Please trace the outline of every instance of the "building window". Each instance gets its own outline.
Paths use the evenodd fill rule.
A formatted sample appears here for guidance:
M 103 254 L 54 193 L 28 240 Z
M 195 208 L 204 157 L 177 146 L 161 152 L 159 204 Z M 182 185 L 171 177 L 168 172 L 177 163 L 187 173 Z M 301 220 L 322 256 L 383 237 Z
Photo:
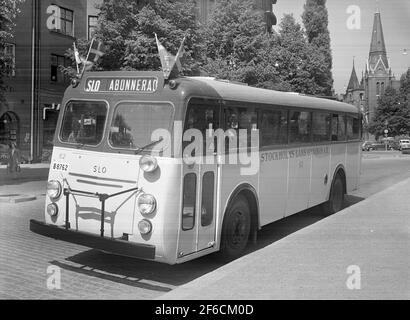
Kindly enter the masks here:
M 15 75 L 15 44 L 5 43 L 3 49 L 4 54 L 5 58 L 4 67 L 4 74 L 10 77 L 14 77 Z
M 60 18 L 58 22 L 57 26 L 55 30 L 56 31 L 65 35 L 71 36 L 74 37 L 74 15 L 73 11 L 62 7 L 57 7 L 60 9 L 59 10 L 58 14 Z
M 90 16 L 92 15 L 88 16 L 88 39 L 91 39 L 93 36 L 96 30 L 97 26 L 98 17 L 96 16 Z
M 58 83 L 62 83 L 65 82 L 67 77 L 59 70 L 59 67 L 62 66 L 67 67 L 68 65 L 68 61 L 64 56 L 53 54 L 51 54 L 50 69 L 51 73 L 50 74 L 50 81 Z
M 381 94 L 383 95 L 384 94 L 385 86 L 383 81 L 381 84 Z
M 376 84 L 376 95 L 380 95 L 380 84 L 378 81 Z
M 19 120 L 16 114 L 12 112 L 7 112 L 3 114 L 2 114 L 0 118 L 0 144 L 6 144 L 6 145 L 10 142 L 15 142 L 17 145 L 19 142 Z

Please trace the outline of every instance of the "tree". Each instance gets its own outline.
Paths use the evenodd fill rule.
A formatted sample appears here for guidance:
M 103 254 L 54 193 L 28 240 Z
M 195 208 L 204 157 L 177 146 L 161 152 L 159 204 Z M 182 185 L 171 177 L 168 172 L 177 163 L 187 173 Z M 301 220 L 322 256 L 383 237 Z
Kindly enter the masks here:
M 332 95 L 333 81 L 331 69 L 332 69 L 332 58 L 330 40 L 330 34 L 328 28 L 328 12 L 326 6 L 326 0 L 306 0 L 304 7 L 304 11 L 302 15 L 303 24 L 304 24 L 308 41 L 313 47 L 315 51 L 323 57 L 324 68 L 322 68 L 322 72 L 317 72 L 315 75 L 314 82 L 321 87 L 320 94 L 329 96 Z
M 406 73 L 405 73 L 401 76 L 400 83 L 401 84 L 400 89 L 400 94 L 401 94 L 403 99 L 406 103 L 410 103 L 410 67 L 409 67 Z
M 282 91 L 294 91 L 309 94 L 323 94 L 322 87 L 314 81 L 326 70 L 323 55 L 319 54 L 314 46 L 308 43 L 302 26 L 296 21 L 292 15 L 284 15 L 279 26 L 279 32 L 274 32 L 270 35 L 266 34 L 262 15 L 254 9 L 254 1 L 225 0 L 217 3 L 214 11 L 204 29 L 203 36 L 205 63 L 204 68 L 210 74 L 217 77 L 244 82 L 248 85 Z
M 154 34 L 156 33 L 160 41 L 171 54 L 176 54 L 183 38 L 187 35 L 184 45 L 185 52 L 183 62 L 184 74 L 190 74 L 199 73 L 199 57 L 200 53 L 198 27 L 195 17 L 195 4 L 193 0 L 181 1 L 157 0 L 142 4 L 133 0 L 104 0 L 99 7 L 100 12 L 97 29 L 94 36 L 103 42 L 105 47 L 105 54 L 93 68 L 97 70 L 160 70 L 161 66 Z M 78 42 L 79 53 L 85 56 L 90 42 L 81 38 Z M 74 65 L 70 68 L 62 68 L 73 77 L 74 72 Z M 73 51 L 69 49 L 66 54 L 74 60 Z
M 279 70 L 281 81 L 289 84 L 293 91 L 303 93 L 315 95 L 316 94 L 322 94 L 322 88 L 316 81 L 317 75 L 323 72 L 325 67 L 324 64 L 323 56 L 318 53 L 313 46 L 308 43 L 306 37 L 300 24 L 295 21 L 293 15 L 284 15 L 280 25 L 279 35 L 275 40 L 275 45 L 272 51 L 275 53 L 276 59 L 279 65 Z
M 202 58 L 203 62 L 202 68 L 209 74 L 218 77 L 233 80 L 242 81 L 246 78 L 249 78 L 249 74 L 258 63 L 258 52 L 264 45 L 264 36 L 265 26 L 263 17 L 256 9 L 254 1 L 250 0 L 222 0 L 217 2 L 209 19 L 202 29 L 203 44 L 202 49 L 203 54 Z M 253 80 L 248 84 L 255 84 Z
M 13 30 L 15 26 L 14 21 L 16 17 L 19 12 L 19 5 L 25 0 L 0 0 L 0 102 L 6 103 L 5 97 L 5 93 L 6 87 L 4 82 L 4 78 L 8 72 L 7 67 L 10 63 L 11 57 L 5 53 L 5 44 L 13 38 Z
M 401 77 L 401 85 L 398 91 L 390 87 L 386 88 L 385 93 L 380 98 L 375 113 L 374 118 L 370 119 L 369 132 L 375 135 L 377 138 L 383 134 L 385 129 L 389 129 L 389 135 L 396 136 L 401 136 L 399 135 L 408 136 L 410 133 L 410 67 Z
M 369 130 L 371 134 L 375 135 L 376 139 L 383 135 L 385 129 L 389 129 L 389 135 L 393 136 L 406 135 L 410 132 L 410 108 L 409 101 L 405 101 L 404 97 L 401 93 L 390 87 L 388 87 L 378 101 L 378 105 L 373 119 L 370 119 Z

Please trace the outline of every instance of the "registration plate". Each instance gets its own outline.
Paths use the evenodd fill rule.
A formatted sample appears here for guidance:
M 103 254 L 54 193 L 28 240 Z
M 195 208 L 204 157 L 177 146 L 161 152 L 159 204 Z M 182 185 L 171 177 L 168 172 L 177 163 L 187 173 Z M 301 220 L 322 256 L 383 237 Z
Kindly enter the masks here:
M 68 172 L 69 166 L 68 164 L 55 162 L 52 165 L 52 169 L 58 171 Z

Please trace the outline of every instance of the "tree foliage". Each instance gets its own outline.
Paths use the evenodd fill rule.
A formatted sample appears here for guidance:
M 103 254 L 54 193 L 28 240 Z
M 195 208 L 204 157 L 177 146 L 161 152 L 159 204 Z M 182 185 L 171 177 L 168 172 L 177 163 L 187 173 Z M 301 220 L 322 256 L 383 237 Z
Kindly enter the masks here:
M 195 4 L 193 0 L 183 1 L 172 1 L 162 0 L 150 1 L 147 5 L 138 7 L 137 2 L 132 0 L 104 0 L 100 8 L 99 25 L 95 36 L 102 39 L 107 50 L 99 65 L 103 70 L 160 70 L 160 63 L 154 33 L 158 35 L 160 41 L 170 53 L 176 54 L 184 35 L 188 35 L 185 44 L 185 55 L 184 72 L 189 75 L 198 68 L 199 42 L 197 21 L 195 17 Z
M 321 33 L 306 32 L 301 24 L 297 23 L 292 15 L 285 15 L 280 23 L 278 32 L 267 34 L 263 14 L 257 9 L 255 0 L 220 0 L 215 2 L 214 9 L 205 23 L 200 24 L 196 16 L 195 4 L 193 0 L 182 1 L 172 0 L 151 0 L 139 6 L 135 0 L 104 0 L 99 8 L 100 12 L 96 37 L 103 41 L 106 47 L 106 53 L 93 68 L 99 70 L 159 70 L 161 66 L 154 35 L 156 33 L 160 41 L 170 53 L 175 54 L 185 34 L 187 34 L 183 64 L 185 75 L 195 75 L 204 74 L 230 80 L 244 82 L 252 86 L 317 95 L 330 94 L 332 82 L 327 79 L 330 68 L 325 54 L 318 49 Z M 89 43 L 85 40 L 78 40 L 79 52 L 85 57 Z M 325 7 L 326 19 L 321 20 L 325 25 L 320 28 L 328 37 L 327 24 L 327 12 Z M 72 75 L 76 73 L 74 68 L 64 69 Z M 73 58 L 71 49 L 67 54 Z M 324 41 L 324 47 L 330 44 Z
M 195 17 L 195 4 L 193 0 L 180 1 L 160 0 L 152 0 L 142 4 L 133 0 L 104 0 L 98 8 L 100 11 L 97 29 L 94 36 L 102 41 L 105 47 L 105 54 L 92 68 L 96 70 L 160 70 L 161 66 L 154 34 L 158 36 L 159 40 L 170 53 L 175 55 L 185 35 L 187 36 L 184 46 L 183 74 L 189 74 L 199 73 L 200 57 L 200 43 L 198 22 Z M 90 42 L 84 39 L 78 39 L 78 47 L 80 54 L 85 57 Z M 62 69 L 71 76 L 75 75 L 73 50 L 69 49 L 66 54 L 73 60 L 73 67 Z
M 254 7 L 254 1 L 224 0 L 218 2 L 214 11 L 204 28 L 203 37 L 203 50 L 205 57 L 204 69 L 210 74 L 219 77 L 244 82 L 250 85 L 283 91 L 294 91 L 309 94 L 327 94 L 327 89 L 321 85 L 323 75 L 328 71 L 324 55 L 319 52 L 315 45 L 309 43 L 306 35 L 301 25 L 296 21 L 292 15 L 284 15 L 279 27 L 279 31 L 270 35 L 265 32 L 263 17 Z
M 263 47 L 264 41 L 263 36 L 265 28 L 263 18 L 256 10 L 254 2 L 249 0 L 222 0 L 217 2 L 214 9 L 207 22 L 203 26 L 201 34 L 203 38 L 202 45 L 202 53 L 203 69 L 208 73 L 214 76 L 232 80 L 243 81 L 246 74 L 249 73 L 258 62 L 258 53 Z
M 6 67 L 9 62 L 10 64 L 11 57 L 5 54 L 5 44 L 13 39 L 13 32 L 15 25 L 14 21 L 16 17 L 19 12 L 19 5 L 25 0 L 0 0 L 0 102 L 6 103 L 4 94 L 6 89 L 4 81 L 7 71 Z
M 376 139 L 383 135 L 385 129 L 389 129 L 389 136 L 402 136 L 410 134 L 410 70 L 401 76 L 401 85 L 400 90 L 397 91 L 390 87 L 386 88 L 385 93 L 380 97 L 374 117 L 371 121 L 369 127 L 369 132 L 375 135 Z
M 313 47 L 317 54 L 321 55 L 324 63 L 324 68 L 322 68 L 322 72 L 317 72 L 314 81 L 317 85 L 321 87 L 321 94 L 330 96 L 332 95 L 333 79 L 331 70 L 332 68 L 332 58 L 330 38 L 330 34 L 328 28 L 328 12 L 326 6 L 326 0 L 306 0 L 304 7 L 304 11 L 302 15 L 303 24 L 304 24 L 308 41 Z

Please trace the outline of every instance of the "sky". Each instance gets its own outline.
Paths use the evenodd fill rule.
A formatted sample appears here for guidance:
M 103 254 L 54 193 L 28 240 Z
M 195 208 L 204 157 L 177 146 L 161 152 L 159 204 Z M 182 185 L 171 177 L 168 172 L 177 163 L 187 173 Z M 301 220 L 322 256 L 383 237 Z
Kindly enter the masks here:
M 354 56 L 356 71 L 360 81 L 369 53 L 374 16 L 378 7 L 380 11 L 387 53 L 390 62 L 390 66 L 397 79 L 410 67 L 410 0 L 327 0 L 326 4 L 329 15 L 329 29 L 331 40 L 331 45 L 333 60 L 333 68 L 334 88 L 336 93 L 344 93 L 348 84 L 352 68 L 353 58 Z M 303 12 L 303 6 L 306 0 L 278 0 L 273 8 L 279 24 L 284 14 L 289 13 L 293 14 L 298 22 L 302 22 L 301 16 Z M 360 25 L 356 24 L 357 29 L 348 28 L 348 21 L 352 21 L 351 17 L 352 13 L 347 12 L 350 6 L 354 6 L 356 15 L 360 11 Z M 407 56 L 403 54 L 405 48 L 407 52 Z

